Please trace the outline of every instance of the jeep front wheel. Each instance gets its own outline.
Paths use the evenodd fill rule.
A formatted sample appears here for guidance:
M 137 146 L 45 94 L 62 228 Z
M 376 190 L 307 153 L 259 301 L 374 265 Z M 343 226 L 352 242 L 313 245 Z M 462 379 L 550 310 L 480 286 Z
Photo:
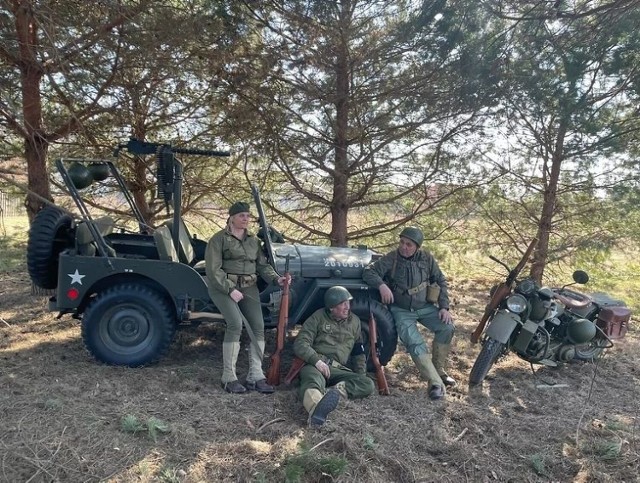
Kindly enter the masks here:
M 136 367 L 148 364 L 156 361 L 167 353 L 176 330 L 176 319 L 173 308 L 168 300 L 158 292 L 146 286 L 137 284 L 120 284 L 112 287 L 96 295 L 89 304 L 82 318 L 82 338 L 87 349 L 97 360 L 109 364 Z
M 397 346 L 397 333 L 393 317 L 385 305 L 375 300 L 360 298 L 355 298 L 352 303 L 351 308 L 352 312 L 359 317 L 361 321 L 363 341 L 368 362 L 368 371 L 374 371 L 375 369 L 370 359 L 369 328 L 369 323 L 370 311 L 372 312 L 376 321 L 376 325 L 378 338 L 379 354 L 380 364 L 385 365 L 390 361 L 394 354 Z

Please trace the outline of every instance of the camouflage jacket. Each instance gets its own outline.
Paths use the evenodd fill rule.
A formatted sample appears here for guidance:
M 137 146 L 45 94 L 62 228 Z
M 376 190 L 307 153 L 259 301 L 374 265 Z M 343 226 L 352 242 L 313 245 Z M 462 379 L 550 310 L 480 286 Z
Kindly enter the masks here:
M 259 274 L 266 282 L 277 282 L 279 276 L 275 270 L 269 265 L 261 247 L 261 242 L 256 236 L 246 231 L 243 240 L 238 239 L 226 229 L 215 233 L 207 244 L 205 255 L 206 272 L 211 288 L 229 294 L 236 286 L 235 282 L 227 278 L 227 274 L 246 275 Z
M 434 258 L 430 253 L 424 250 L 419 250 L 410 258 L 405 258 L 400 255 L 397 250 L 393 250 L 366 267 L 363 273 L 363 280 L 371 287 L 377 288 L 385 282 L 394 293 L 394 305 L 407 310 L 423 308 L 429 304 L 427 300 L 427 285 L 435 283 L 441 288 L 437 304 L 440 309 L 449 309 L 448 287 L 446 279 Z M 416 293 L 409 293 L 410 290 Z
M 308 364 L 315 365 L 320 359 L 326 362 L 335 361 L 342 365 L 346 366 L 355 344 L 362 344 L 361 323 L 359 318 L 351 312 L 346 320 L 338 321 L 334 320 L 327 309 L 319 309 L 306 320 L 296 338 L 293 348 L 295 355 L 302 359 Z M 354 367 L 356 373 L 366 373 L 366 357 L 363 353 L 354 357 Z

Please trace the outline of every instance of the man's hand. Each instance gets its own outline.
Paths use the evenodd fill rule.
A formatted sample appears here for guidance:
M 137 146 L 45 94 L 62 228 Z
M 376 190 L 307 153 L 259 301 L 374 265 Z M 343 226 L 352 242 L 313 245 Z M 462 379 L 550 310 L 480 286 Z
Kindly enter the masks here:
M 237 303 L 243 299 L 244 297 L 244 295 L 239 290 L 235 289 L 231 291 L 229 295 L 232 299 L 233 301 Z
M 320 360 L 315 364 L 316 369 L 327 379 L 330 377 L 330 368 L 324 361 Z
M 446 324 L 451 324 L 453 323 L 453 319 L 451 315 L 448 310 L 449 309 L 440 309 L 439 312 L 439 318 Z
M 385 304 L 390 304 L 394 302 L 394 298 L 393 294 L 391 290 L 386 284 L 382 284 L 379 288 L 380 295 L 381 297 L 381 301 Z
M 291 275 L 287 275 L 289 276 L 280 276 L 277 280 L 277 284 L 282 287 L 284 284 L 286 279 L 289 278 L 289 283 L 291 283 Z

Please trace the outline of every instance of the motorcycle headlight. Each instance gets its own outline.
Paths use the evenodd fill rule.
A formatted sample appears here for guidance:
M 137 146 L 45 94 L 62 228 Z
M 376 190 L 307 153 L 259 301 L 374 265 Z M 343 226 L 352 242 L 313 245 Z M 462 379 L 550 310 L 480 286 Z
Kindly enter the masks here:
M 519 314 L 525 311 L 527 307 L 527 300 L 523 296 L 518 294 L 514 294 L 509 297 L 506 302 L 508 310 L 514 313 Z

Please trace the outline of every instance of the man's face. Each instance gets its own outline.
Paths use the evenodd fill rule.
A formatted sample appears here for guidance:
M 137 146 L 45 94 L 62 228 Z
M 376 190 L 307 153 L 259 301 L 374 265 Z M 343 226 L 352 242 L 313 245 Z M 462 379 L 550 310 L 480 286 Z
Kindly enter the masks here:
M 410 239 L 401 236 L 400 239 L 398 249 L 400 255 L 406 258 L 409 258 L 415 254 L 418 249 L 418 245 Z
M 330 312 L 334 319 L 338 320 L 342 320 L 347 318 L 349 314 L 350 308 L 350 300 L 345 300 L 345 301 L 331 308 Z

